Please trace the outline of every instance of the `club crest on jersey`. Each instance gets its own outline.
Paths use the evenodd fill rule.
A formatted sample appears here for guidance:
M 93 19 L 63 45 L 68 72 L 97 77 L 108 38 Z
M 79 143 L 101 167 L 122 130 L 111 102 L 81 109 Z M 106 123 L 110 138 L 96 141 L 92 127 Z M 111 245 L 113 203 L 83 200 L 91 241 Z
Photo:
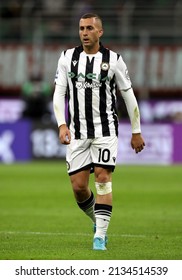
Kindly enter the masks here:
M 108 71 L 110 67 L 109 65 L 110 64 L 106 62 L 102 62 L 101 65 L 101 69 L 104 71 Z

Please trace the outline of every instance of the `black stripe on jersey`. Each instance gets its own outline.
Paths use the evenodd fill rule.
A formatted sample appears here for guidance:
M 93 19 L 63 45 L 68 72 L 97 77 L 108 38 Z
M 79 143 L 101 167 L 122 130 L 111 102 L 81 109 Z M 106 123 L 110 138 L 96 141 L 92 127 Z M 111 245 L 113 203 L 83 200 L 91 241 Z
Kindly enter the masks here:
M 116 99 L 114 93 L 113 95 L 113 90 L 116 94 L 117 90 L 117 85 L 115 83 L 115 76 L 114 74 L 112 81 L 111 79 L 110 83 L 112 94 L 112 106 L 113 116 L 115 128 L 116 134 L 117 137 L 118 135 L 118 114 L 116 104 Z M 118 61 L 121 56 L 120 54 L 117 54 L 117 59 Z
M 92 102 L 92 89 L 88 87 L 88 88 L 85 89 L 85 111 L 87 127 L 87 138 L 94 138 L 95 136 L 94 126 L 93 121 Z M 86 69 L 85 76 L 85 82 L 87 83 L 91 83 L 92 81 L 91 79 L 87 78 L 87 74 L 91 73 L 93 72 L 94 58 L 94 56 L 90 62 L 88 55 L 87 58 Z
M 101 82 L 102 84 L 100 88 L 100 106 L 99 104 L 100 113 L 102 128 L 102 132 L 103 136 L 110 136 L 109 126 L 107 113 L 106 110 L 106 97 L 107 99 L 106 92 L 106 86 L 104 78 L 106 78 L 108 74 L 108 70 L 102 70 L 102 68 L 100 74 L 101 78 Z M 101 46 L 100 50 L 103 55 L 102 58 L 102 62 L 105 62 L 109 64 L 110 57 L 110 53 L 109 49 L 107 49 L 102 46 Z
M 79 62 L 80 53 L 81 53 L 83 49 L 80 47 L 76 47 L 73 53 L 71 64 L 71 72 L 72 72 L 76 75 L 72 78 L 73 90 L 74 113 L 73 122 L 74 120 L 75 134 L 75 139 L 80 139 L 81 135 L 80 132 L 80 128 L 79 111 L 78 93 L 76 86 L 75 87 L 77 79 L 78 78 L 74 78 L 77 76 L 78 72 L 78 60 Z M 73 63 L 75 60 L 77 63 Z
M 70 94 L 69 87 L 67 87 L 66 96 L 66 101 L 67 99 L 66 105 L 66 109 L 68 113 L 68 117 L 67 124 L 69 128 L 71 121 L 71 116 L 70 112 L 69 107 Z
M 111 107 L 112 105 L 111 109 L 113 113 L 113 116 L 115 128 L 116 136 L 118 136 L 118 117 L 116 103 L 116 99 L 115 94 L 117 91 L 117 87 L 115 81 L 115 74 L 110 82 L 110 86 L 112 95 L 112 103 Z

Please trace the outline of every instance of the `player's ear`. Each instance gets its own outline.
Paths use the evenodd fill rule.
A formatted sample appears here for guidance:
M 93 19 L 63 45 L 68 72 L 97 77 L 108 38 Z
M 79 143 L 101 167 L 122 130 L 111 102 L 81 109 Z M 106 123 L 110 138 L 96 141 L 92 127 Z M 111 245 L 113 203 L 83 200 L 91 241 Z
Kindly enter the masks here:
M 99 32 L 99 37 L 101 37 L 102 36 L 104 32 L 103 29 L 100 29 Z

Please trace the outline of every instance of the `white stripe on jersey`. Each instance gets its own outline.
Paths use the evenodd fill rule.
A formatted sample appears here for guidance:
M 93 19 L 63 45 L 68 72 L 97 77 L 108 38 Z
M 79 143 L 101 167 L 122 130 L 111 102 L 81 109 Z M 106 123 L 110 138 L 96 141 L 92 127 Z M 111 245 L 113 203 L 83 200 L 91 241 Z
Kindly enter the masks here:
M 73 138 L 80 139 L 91 138 L 114 135 L 118 135 L 118 122 L 116 108 L 116 86 L 121 90 L 125 90 L 131 87 L 131 83 L 128 74 L 126 66 L 121 56 L 114 52 L 105 48 L 101 45 L 99 51 L 93 55 L 89 55 L 84 52 L 82 46 L 70 49 L 62 53 L 58 63 L 57 75 L 55 81 L 58 85 L 68 86 L 70 126 L 69 127 Z

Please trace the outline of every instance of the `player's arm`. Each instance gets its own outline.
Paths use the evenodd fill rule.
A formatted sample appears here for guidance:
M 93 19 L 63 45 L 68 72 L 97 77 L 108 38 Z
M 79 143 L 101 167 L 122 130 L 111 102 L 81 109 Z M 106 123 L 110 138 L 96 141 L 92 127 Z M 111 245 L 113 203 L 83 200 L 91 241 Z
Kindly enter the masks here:
M 131 145 L 132 147 L 135 151 L 137 153 L 142 151 L 145 145 L 144 139 L 143 138 L 141 134 L 140 115 L 138 104 L 132 88 L 130 88 L 126 90 L 120 90 L 122 96 L 126 105 L 131 124 L 132 132 Z
M 61 143 L 64 144 L 69 144 L 71 139 L 70 132 L 66 124 L 65 115 L 65 98 L 67 86 L 67 78 L 66 73 L 67 73 L 66 69 L 65 52 L 63 51 L 59 59 L 58 64 L 57 70 L 55 78 L 55 89 L 53 97 L 53 107 L 56 119 L 58 124 L 59 130 L 59 138 Z
M 121 56 L 120 55 L 116 65 L 116 69 L 115 73 L 116 81 L 118 88 L 121 93 L 123 98 L 126 105 L 126 106 L 130 120 L 132 129 L 132 133 L 131 144 L 132 148 L 134 149 L 136 153 L 140 152 L 144 148 L 145 144 L 141 134 L 140 119 L 140 114 L 136 98 L 135 97 L 132 87 L 131 82 L 126 65 Z
M 66 124 L 65 115 L 65 103 L 66 87 L 56 84 L 55 87 L 55 89 L 53 97 L 53 107 L 55 116 L 58 124 L 59 130 L 59 138 L 61 143 L 66 145 L 70 143 L 71 137 L 70 132 Z

